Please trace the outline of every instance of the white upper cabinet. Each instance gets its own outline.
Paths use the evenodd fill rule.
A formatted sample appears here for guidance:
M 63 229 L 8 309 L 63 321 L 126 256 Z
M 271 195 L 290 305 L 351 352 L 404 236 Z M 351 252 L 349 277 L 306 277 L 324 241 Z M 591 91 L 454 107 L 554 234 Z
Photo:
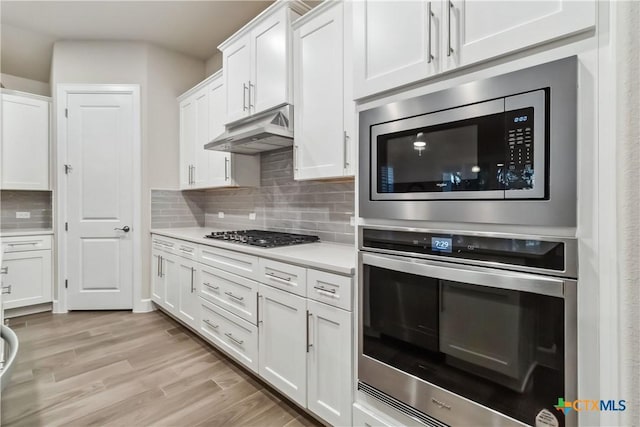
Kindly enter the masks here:
M 310 9 L 307 5 L 298 1 L 277 1 L 230 38 L 219 46 L 223 54 L 223 67 L 225 75 L 227 114 L 225 123 L 231 123 L 251 115 L 259 113 L 292 101 L 291 88 L 292 73 L 291 48 L 291 22 Z
M 446 32 L 443 38 L 446 62 L 444 67 L 448 69 L 467 65 L 574 34 L 594 26 L 596 18 L 596 2 L 592 0 L 553 0 L 537 1 L 533 0 L 513 2 L 489 1 L 449 0 L 444 3 L 446 11 L 444 28 Z
M 346 57 L 345 34 L 349 31 L 350 26 L 345 27 L 344 13 L 347 5 L 340 2 L 326 2 L 294 23 L 294 103 L 295 107 L 294 124 L 294 177 L 298 180 L 333 178 L 354 175 L 354 167 L 353 119 L 355 112 L 351 87 L 351 72 L 345 73 L 345 66 L 351 61 Z
M 232 154 L 204 149 L 204 145 L 225 131 L 224 122 L 226 114 L 226 96 L 223 75 L 222 70 L 179 97 L 180 113 L 180 186 L 181 190 L 239 186 L 259 186 L 260 162 L 259 156 L 252 156 Z
M 2 91 L 1 156 L 1 188 L 5 189 L 26 190 L 48 190 L 50 186 L 49 182 L 50 172 L 49 165 L 50 141 L 50 98 L 10 91 Z
M 440 58 L 439 45 L 439 30 L 441 23 L 441 3 L 437 1 L 388 1 L 364 0 L 353 3 L 354 70 L 355 74 L 354 89 L 356 98 L 360 98 L 407 84 L 427 77 L 439 71 Z
M 354 90 L 356 99 L 362 98 L 422 80 L 440 72 L 480 62 L 517 51 L 546 43 L 587 30 L 595 25 L 597 3 L 593 0 L 550 0 L 540 1 L 528 0 L 513 2 L 477 0 L 442 0 L 436 1 L 414 0 L 398 2 L 392 1 L 361 0 L 353 3 L 354 47 Z

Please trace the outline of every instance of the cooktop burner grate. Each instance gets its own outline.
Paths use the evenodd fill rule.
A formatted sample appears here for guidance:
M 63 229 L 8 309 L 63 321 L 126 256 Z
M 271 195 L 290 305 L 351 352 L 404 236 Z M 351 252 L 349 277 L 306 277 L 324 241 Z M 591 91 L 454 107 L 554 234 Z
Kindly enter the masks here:
M 208 238 L 236 243 L 269 248 L 316 242 L 319 241 L 318 236 L 276 232 L 259 230 L 240 230 L 236 231 L 213 232 L 204 236 Z

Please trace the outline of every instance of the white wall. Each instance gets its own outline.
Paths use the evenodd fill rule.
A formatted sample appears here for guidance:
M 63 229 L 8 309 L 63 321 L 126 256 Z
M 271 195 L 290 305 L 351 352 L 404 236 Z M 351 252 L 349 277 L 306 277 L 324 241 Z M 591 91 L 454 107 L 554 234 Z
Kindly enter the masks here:
M 139 84 L 141 89 L 142 169 L 142 298 L 149 298 L 150 244 L 150 188 L 177 188 L 179 180 L 178 167 L 178 143 L 179 115 L 176 97 L 202 80 L 205 74 L 204 61 L 141 42 L 63 41 L 54 44 L 51 72 L 51 85 L 54 95 L 57 85 L 62 83 L 73 84 L 83 83 L 92 84 Z
M 223 64 L 223 60 L 222 53 L 218 51 L 218 52 L 208 59 L 205 64 L 206 68 L 206 75 L 207 77 L 213 74 L 222 68 Z
M 16 76 L 10 74 L 2 73 L 0 76 L 0 81 L 5 88 L 15 90 L 46 96 L 51 96 L 50 86 L 48 82 L 39 81 Z

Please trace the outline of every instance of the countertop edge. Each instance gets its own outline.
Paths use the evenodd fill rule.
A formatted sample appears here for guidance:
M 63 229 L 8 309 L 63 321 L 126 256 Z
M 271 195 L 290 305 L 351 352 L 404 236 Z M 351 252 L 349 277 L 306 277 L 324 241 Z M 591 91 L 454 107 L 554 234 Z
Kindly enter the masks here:
M 256 249 L 247 251 L 244 246 L 238 244 L 238 248 L 229 248 L 227 244 L 219 244 L 214 240 L 207 241 L 203 238 L 198 239 L 180 234 L 173 229 L 168 230 L 158 229 L 150 229 L 149 233 L 191 242 L 194 243 L 242 253 L 287 263 L 298 265 L 304 267 L 316 269 L 345 276 L 355 276 L 356 266 L 350 268 L 346 268 L 327 263 L 298 259 L 289 256 L 276 253 L 256 253 Z M 355 250 L 355 247 L 345 244 L 333 242 L 323 242 L 322 244 L 326 244 L 335 245 Z
M 51 230 L 25 230 L 23 231 L 17 230 L 13 231 L 0 231 L 0 238 L 7 237 L 35 236 L 44 235 L 53 235 L 55 231 Z

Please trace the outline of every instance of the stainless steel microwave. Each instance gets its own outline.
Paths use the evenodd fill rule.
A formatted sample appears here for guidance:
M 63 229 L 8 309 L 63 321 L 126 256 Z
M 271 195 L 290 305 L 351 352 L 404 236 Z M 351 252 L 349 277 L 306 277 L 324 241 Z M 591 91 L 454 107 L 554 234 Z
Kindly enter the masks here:
M 576 223 L 576 181 L 577 57 L 569 58 L 367 110 L 360 113 L 360 212 L 362 217 L 385 219 L 540 225 L 573 227 Z

